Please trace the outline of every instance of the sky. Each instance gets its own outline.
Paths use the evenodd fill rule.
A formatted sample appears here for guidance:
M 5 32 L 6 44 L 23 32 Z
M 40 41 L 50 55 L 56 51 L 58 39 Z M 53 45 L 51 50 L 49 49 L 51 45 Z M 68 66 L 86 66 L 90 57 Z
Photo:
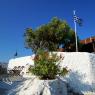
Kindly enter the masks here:
M 66 20 L 72 29 L 74 29 L 73 16 L 73 10 L 76 10 L 76 15 L 81 18 L 83 19 L 83 26 L 81 27 L 80 28 L 77 24 L 77 33 L 80 39 L 84 39 L 91 36 L 95 35 L 95 0 L 0 0 L 0 61 L 3 62 L 8 62 L 10 58 L 14 58 L 14 55 L 17 50 L 18 54 L 18 57 L 23 56 L 32 55 L 32 53 L 31 49 L 26 49 L 25 46 L 24 37 L 25 29 L 27 28 L 31 28 L 35 29 L 41 25 L 49 22 L 52 18 L 53 17 L 57 17 L 63 20 Z

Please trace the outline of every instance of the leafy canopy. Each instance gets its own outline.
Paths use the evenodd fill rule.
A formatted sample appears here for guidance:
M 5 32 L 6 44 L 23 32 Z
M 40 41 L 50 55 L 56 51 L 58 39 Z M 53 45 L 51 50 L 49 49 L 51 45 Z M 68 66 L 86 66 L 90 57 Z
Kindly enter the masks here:
M 25 32 L 25 44 L 27 48 L 31 48 L 35 53 L 37 52 L 38 48 L 43 48 L 41 49 L 52 51 L 56 51 L 60 46 L 64 46 L 64 47 L 68 52 L 69 48 L 73 48 L 75 43 L 75 36 L 74 32 L 67 23 L 67 22 L 57 18 L 58 17 L 54 17 L 49 23 L 42 25 L 34 30 L 30 28 L 27 28 Z

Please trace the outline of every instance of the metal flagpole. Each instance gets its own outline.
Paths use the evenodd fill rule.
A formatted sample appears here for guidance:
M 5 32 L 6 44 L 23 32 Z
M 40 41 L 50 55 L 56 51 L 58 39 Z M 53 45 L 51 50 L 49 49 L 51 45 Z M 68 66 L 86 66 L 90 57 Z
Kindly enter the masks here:
M 77 31 L 76 22 L 74 19 L 75 30 L 75 34 L 76 46 L 76 52 L 78 52 L 78 48 L 77 37 L 77 35 L 76 31 L 77 33 L 76 29 Z M 75 11 L 76 13 L 75 9 L 73 12 L 74 16 L 76 16 Z

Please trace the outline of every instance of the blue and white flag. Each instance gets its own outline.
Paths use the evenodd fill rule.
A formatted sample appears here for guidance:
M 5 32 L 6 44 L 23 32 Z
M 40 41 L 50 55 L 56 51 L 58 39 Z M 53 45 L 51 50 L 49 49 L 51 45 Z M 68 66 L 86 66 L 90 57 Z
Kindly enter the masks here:
M 80 27 L 81 25 L 82 27 L 82 24 L 83 20 L 77 16 L 75 14 L 74 16 L 74 21 L 78 23 Z
M 18 56 L 17 50 L 16 53 L 14 55 L 15 57 Z

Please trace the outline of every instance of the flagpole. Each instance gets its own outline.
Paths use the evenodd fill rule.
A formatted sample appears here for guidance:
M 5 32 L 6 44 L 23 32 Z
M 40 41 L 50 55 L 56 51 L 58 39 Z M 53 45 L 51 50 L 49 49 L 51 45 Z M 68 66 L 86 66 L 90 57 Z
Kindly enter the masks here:
M 75 31 L 75 35 L 76 47 L 76 52 L 78 52 L 78 48 L 77 37 L 77 32 L 76 21 L 74 20 Z M 74 9 L 73 14 L 76 15 L 75 13 L 76 11 Z

